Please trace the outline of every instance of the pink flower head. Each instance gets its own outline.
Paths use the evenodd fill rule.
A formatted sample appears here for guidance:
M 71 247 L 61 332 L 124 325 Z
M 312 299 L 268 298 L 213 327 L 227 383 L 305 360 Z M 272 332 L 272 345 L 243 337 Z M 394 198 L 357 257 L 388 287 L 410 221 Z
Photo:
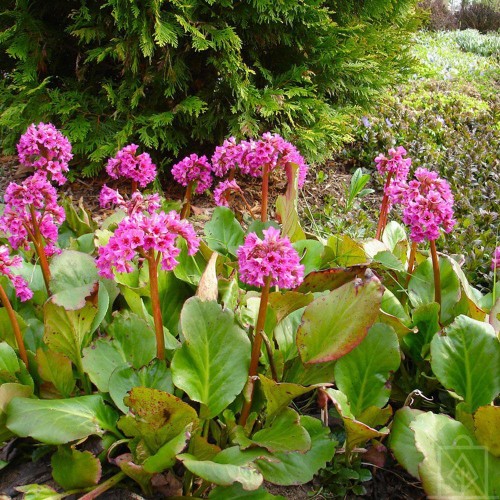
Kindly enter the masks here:
M 220 206 L 224 206 L 228 207 L 229 205 L 227 200 L 227 196 L 232 192 L 238 192 L 242 193 L 242 190 L 234 180 L 228 180 L 220 182 L 214 191 L 214 197 L 216 205 Z
M 73 157 L 69 140 L 51 124 L 45 124 L 41 122 L 37 125 L 32 124 L 28 128 L 25 134 L 22 135 L 17 146 L 19 160 L 22 165 L 35 168 L 40 173 L 51 178 L 60 185 L 64 184 L 67 180 L 63 173 L 69 170 L 68 163 Z
M 65 219 L 64 209 L 57 204 L 57 192 L 44 175 L 36 174 L 24 180 L 22 184 L 10 183 L 5 192 L 5 209 L 3 214 L 0 218 L 0 229 L 10 234 L 8 241 L 14 249 L 21 248 L 29 249 L 29 235 L 36 233 L 36 229 L 33 225 L 32 210 L 39 230 L 45 241 L 45 253 L 50 256 L 61 251 L 55 247 L 58 236 L 58 228 Z
M 32 298 L 33 292 L 29 289 L 27 281 L 20 276 L 16 275 L 11 271 L 10 267 L 19 267 L 22 262 L 21 258 L 18 256 L 10 256 L 9 248 L 4 245 L 0 245 L 0 275 L 4 275 L 12 282 L 17 296 L 23 302 Z
M 410 158 L 402 158 L 408 154 L 404 147 L 401 146 L 389 149 L 388 154 L 389 158 L 380 153 L 374 160 L 378 171 L 381 175 L 385 175 L 387 173 L 391 173 L 395 181 L 406 180 L 412 162 Z
M 159 209 L 161 204 L 160 197 L 158 194 L 154 193 L 155 194 L 143 195 L 140 191 L 135 191 L 127 201 L 117 190 L 114 190 L 103 184 L 100 195 L 99 201 L 102 208 L 108 208 L 116 206 L 124 210 L 128 215 L 132 215 L 133 213 L 145 211 L 152 213 Z
M 403 222 L 411 227 L 411 239 L 416 242 L 427 240 L 436 240 L 439 236 L 439 229 L 443 228 L 446 233 L 451 231 L 456 222 L 453 218 L 453 196 L 449 185 L 446 180 L 439 178 L 438 174 L 423 168 L 418 168 L 415 173 L 415 179 L 408 182 L 401 181 L 393 191 L 393 200 L 399 202 L 403 205 Z
M 238 255 L 240 278 L 245 283 L 256 286 L 263 287 L 267 277 L 271 277 L 270 285 L 289 289 L 297 287 L 303 280 L 304 266 L 300 264 L 300 258 L 287 237 L 280 237 L 280 231 L 272 226 L 263 231 L 265 239 L 261 240 L 255 233 L 250 233 L 246 238 L 243 246 L 238 249 Z
M 212 169 L 210 164 L 205 156 L 198 157 L 196 154 L 192 154 L 174 165 L 171 172 L 175 180 L 182 185 L 187 187 L 190 182 L 195 182 L 196 186 L 195 193 L 200 194 L 211 187 L 212 181 L 211 173 Z
M 284 140 L 281 136 L 267 132 L 263 134 L 260 140 L 241 141 L 240 145 L 241 149 L 241 159 L 240 168 L 243 173 L 256 177 L 261 177 L 263 174 L 263 167 L 266 165 L 269 171 L 279 168 L 285 169 L 292 163 L 297 164 L 299 168 L 298 181 L 298 186 L 302 187 L 306 178 L 308 167 L 304 159 L 292 144 Z
M 150 155 L 147 153 L 137 154 L 138 145 L 130 144 L 119 151 L 114 158 L 108 160 L 106 170 L 109 176 L 117 180 L 120 177 L 124 177 L 138 183 L 140 187 L 145 187 L 156 178 L 156 166 L 152 162 Z
M 211 159 L 212 169 L 213 172 L 216 176 L 221 177 L 227 174 L 229 170 L 235 168 L 241 164 L 242 149 L 233 136 L 224 141 L 222 146 L 217 146 Z
M 99 248 L 99 256 L 96 262 L 100 276 L 112 279 L 114 274 L 113 267 L 117 273 L 128 273 L 134 271 L 131 262 L 137 254 L 143 255 L 153 249 L 161 255 L 161 268 L 165 270 L 173 270 L 179 262 L 175 259 L 181 251 L 176 245 L 177 237 L 183 237 L 186 241 L 189 255 L 194 255 L 199 248 L 199 241 L 192 226 L 185 220 L 181 220 L 177 211 L 166 212 L 152 213 L 138 212 L 124 218 L 119 224 L 114 234 L 106 245 Z
M 493 253 L 492 262 L 491 266 L 493 271 L 500 269 L 500 246 L 496 247 Z

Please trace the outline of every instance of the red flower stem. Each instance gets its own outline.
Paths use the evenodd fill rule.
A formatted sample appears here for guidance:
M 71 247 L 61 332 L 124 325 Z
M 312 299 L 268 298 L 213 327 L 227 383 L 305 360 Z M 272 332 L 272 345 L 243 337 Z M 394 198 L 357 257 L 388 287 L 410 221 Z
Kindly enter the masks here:
M 148 261 L 150 288 L 151 302 L 154 322 L 157 348 L 157 358 L 161 360 L 165 360 L 165 347 L 163 329 L 163 323 L 159 296 L 158 283 L 157 264 L 153 248 L 146 255 Z
M 263 169 L 262 186 L 262 194 L 261 217 L 261 221 L 266 223 L 267 219 L 267 212 L 268 206 L 269 174 L 268 165 L 264 165 Z
M 440 273 L 439 262 L 436 249 L 435 240 L 431 240 L 430 243 L 431 255 L 432 259 L 434 279 L 435 295 L 435 302 L 439 304 L 441 309 L 441 292 L 440 277 Z M 441 310 L 440 313 L 441 316 Z
M 80 500 L 92 500 L 108 490 L 117 484 L 122 480 L 128 476 L 122 471 L 121 471 L 110 478 L 86 494 L 80 497 Z
M 259 310 L 253 343 L 249 371 L 249 379 L 250 389 L 248 399 L 245 400 L 239 422 L 240 425 L 245 426 L 252 405 L 254 388 L 254 382 L 253 377 L 257 375 L 259 358 L 260 358 L 261 347 L 263 339 L 262 334 L 264 328 L 267 310 L 268 301 L 270 289 L 271 276 L 267 276 L 261 295 Z
M 34 207 L 30 204 L 30 210 L 33 228 L 32 236 L 34 237 L 32 240 L 36 252 L 39 259 L 43 277 L 47 292 L 49 296 L 51 295 L 49 285 L 51 277 L 50 269 L 46 254 L 44 249 L 44 245 L 43 240 L 36 217 Z
M 133 180 L 132 179 L 131 184 L 132 194 L 138 190 L 138 182 Z
M 384 193 L 382 201 L 381 206 L 378 223 L 376 233 L 376 239 L 380 240 L 384 229 L 387 222 L 388 206 L 388 196 L 386 193 L 388 187 L 389 187 L 393 172 L 389 172 L 384 188 Z
M 228 180 L 230 181 L 234 179 L 235 175 L 236 168 L 234 167 L 229 170 Z
M 190 181 L 187 186 L 184 200 L 184 204 L 181 211 L 180 218 L 183 219 L 189 217 L 190 213 L 191 201 L 194 182 Z
M 5 308 L 12 326 L 18 347 L 20 356 L 27 368 L 29 368 L 27 353 L 24 343 L 23 337 L 14 311 L 6 293 L 3 287 L 0 284 L 0 300 Z
M 408 287 L 409 282 L 413 273 L 414 265 L 416 256 L 417 244 L 416 242 L 412 242 L 412 244 L 409 258 L 408 263 L 407 276 L 406 283 L 406 287 Z

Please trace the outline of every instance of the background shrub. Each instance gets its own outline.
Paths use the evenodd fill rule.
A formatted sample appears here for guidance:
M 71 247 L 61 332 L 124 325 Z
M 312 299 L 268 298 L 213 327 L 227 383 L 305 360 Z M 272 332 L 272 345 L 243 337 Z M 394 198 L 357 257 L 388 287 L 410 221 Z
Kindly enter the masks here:
M 484 33 L 491 31 L 498 31 L 500 28 L 500 4 L 497 2 L 473 2 L 475 3 L 465 4 L 457 13 L 457 19 L 460 29 L 474 29 Z
M 427 13 L 427 19 L 425 23 L 426 28 L 432 31 L 452 30 L 458 28 L 458 23 L 456 17 L 449 7 L 448 0 L 422 0 L 418 5 L 423 11 Z
M 182 153 L 194 151 L 209 151 L 227 135 L 250 136 L 272 129 L 295 141 L 311 160 L 325 157 L 348 138 L 353 116 L 385 86 L 399 78 L 411 66 L 408 52 L 411 32 L 415 29 L 414 0 L 323 0 L 287 1 L 259 0 L 193 0 L 189 2 L 154 0 L 54 0 L 50 2 L 31 2 L 27 0 L 9 0 L 10 8 L 0 13 L 0 62 L 3 72 L 0 88 L 0 137 L 4 152 L 12 152 L 19 136 L 31 122 L 52 121 L 71 138 L 83 175 L 98 173 L 104 159 L 128 142 L 135 142 L 155 151 L 157 163 L 168 164 Z

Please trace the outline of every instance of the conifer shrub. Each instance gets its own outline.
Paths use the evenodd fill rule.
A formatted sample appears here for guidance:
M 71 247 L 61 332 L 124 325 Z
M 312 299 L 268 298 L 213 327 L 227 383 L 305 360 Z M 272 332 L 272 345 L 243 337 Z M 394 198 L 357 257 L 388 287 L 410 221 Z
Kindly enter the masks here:
M 31 2 L 27 0 L 10 0 L 7 7 L 0 15 L 0 138 L 4 152 L 14 152 L 15 142 L 31 123 L 53 122 L 72 140 L 76 170 L 87 176 L 98 173 L 106 159 L 127 143 L 134 142 L 152 151 L 158 165 L 169 165 L 187 150 L 212 153 L 214 145 L 230 134 L 238 138 L 255 136 L 267 130 L 273 130 L 294 141 L 310 161 L 321 159 L 348 139 L 353 118 L 387 85 L 395 81 L 412 65 L 408 51 L 411 34 L 417 26 L 413 0 L 349 0 L 295 1 L 247 0 L 240 2 L 225 0 L 194 0 L 190 2 L 155 0 L 55 0 L 51 2 Z

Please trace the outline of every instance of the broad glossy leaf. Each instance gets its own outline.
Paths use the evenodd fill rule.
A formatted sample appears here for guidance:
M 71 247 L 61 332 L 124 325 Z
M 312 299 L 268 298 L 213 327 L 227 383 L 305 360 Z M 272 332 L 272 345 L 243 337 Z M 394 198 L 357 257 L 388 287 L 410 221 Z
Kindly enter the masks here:
M 363 275 L 366 269 L 366 266 L 356 266 L 348 268 L 335 268 L 319 271 L 314 271 L 305 276 L 304 280 L 300 286 L 294 290 L 301 293 L 330 291 L 336 289 L 345 284 L 353 280 L 358 276 Z
M 147 496 L 152 496 L 153 492 L 152 489 L 151 480 L 154 474 L 146 471 L 145 470 L 142 465 L 139 465 L 133 462 L 133 456 L 129 453 L 125 453 L 120 455 L 113 460 L 114 464 L 118 466 L 125 474 L 139 484 L 144 495 Z
M 413 409 L 405 406 L 396 412 L 395 417 L 393 421 L 389 438 L 389 445 L 397 461 L 412 475 L 418 479 L 420 478 L 418 468 L 424 457 L 422 453 L 416 448 L 414 431 L 410 428 L 410 424 L 414 421 L 417 416 L 424 414 L 422 410 Z
M 283 382 L 299 384 L 302 386 L 323 385 L 333 382 L 334 378 L 334 371 L 335 361 L 324 363 L 305 365 L 301 362 L 300 358 L 296 357 L 289 369 L 286 370 L 283 378 Z
M 373 258 L 373 262 L 380 264 L 383 268 L 400 272 L 404 272 L 405 268 L 403 264 L 394 254 L 389 251 L 385 250 L 377 253 Z
M 254 500 L 287 500 L 282 495 L 276 496 L 268 492 L 262 487 L 256 490 L 250 491 L 245 491 L 239 483 L 236 483 L 231 486 L 223 487 L 224 486 L 219 486 L 211 490 L 208 498 L 212 500 L 222 500 L 246 498 Z
M 19 361 L 15 351 L 10 345 L 5 342 L 0 342 L 0 378 L 3 375 L 13 375 L 20 370 Z
M 300 256 L 300 263 L 305 266 L 304 275 L 307 276 L 310 272 L 317 271 L 322 267 L 322 258 L 324 247 L 322 243 L 316 240 L 310 240 L 302 239 L 293 243 L 293 246 Z
M 0 307 L 0 340 L 8 343 L 12 348 L 17 349 L 17 343 L 10 319 L 9 318 L 7 311 L 4 307 Z M 18 312 L 14 311 L 14 314 L 17 320 L 22 334 L 24 335 L 25 331 L 28 326 L 24 320 Z
M 56 304 L 63 307 L 67 310 L 78 310 L 83 308 L 86 302 L 86 298 L 97 291 L 99 277 L 98 276 L 97 269 L 94 258 L 87 254 L 71 250 L 64 250 L 63 252 L 52 259 L 50 267 L 51 273 L 51 280 L 50 287 L 53 294 L 51 300 Z
M 269 296 L 269 304 L 274 311 L 276 316 L 276 322 L 278 323 L 295 311 L 304 307 L 311 303 L 314 298 L 312 294 L 304 294 L 292 291 L 289 291 L 284 293 L 278 292 L 272 292 Z
M 348 267 L 368 263 L 368 257 L 364 249 L 362 244 L 352 239 L 348 235 L 344 234 L 345 235 L 334 235 L 329 238 L 327 242 L 327 247 L 332 250 L 332 254 L 328 259 L 328 263 L 331 265 Z
M 133 414 L 124 416 L 120 418 L 118 426 L 127 436 L 142 438 L 152 454 L 156 453 L 163 445 L 180 434 L 189 424 L 193 424 L 193 430 L 198 426 L 198 418 L 195 410 L 185 402 L 171 394 L 154 389 L 142 387 L 137 387 L 132 389 L 125 402 Z
M 481 445 L 488 449 L 490 453 L 496 457 L 500 457 L 500 407 L 496 406 L 483 406 L 478 409 L 474 415 L 474 420 L 475 434 L 477 439 Z
M 76 381 L 73 375 L 73 371 L 72 364 L 69 358 L 57 352 L 49 350 L 40 349 L 37 350 L 36 357 L 39 373 L 42 379 L 53 384 L 56 389 L 61 394 L 63 398 L 68 398 L 71 394 L 75 386 Z
M 241 484 L 244 490 L 254 490 L 260 487 L 263 481 L 262 475 L 252 464 L 246 465 L 223 464 L 210 461 L 199 461 L 193 456 L 188 454 L 184 454 L 177 457 L 189 471 L 207 481 L 217 485 L 228 486 L 237 482 Z
M 500 297 L 495 303 L 491 309 L 488 318 L 489 322 L 497 333 L 497 337 L 500 333 Z
M 206 267 L 198 282 L 198 287 L 196 292 L 196 296 L 200 297 L 201 300 L 208 301 L 212 300 L 217 302 L 218 296 L 218 281 L 216 269 L 218 254 L 214 252 L 206 265 Z
M 500 344 L 491 325 L 461 315 L 445 330 L 446 336 L 435 336 L 431 343 L 431 364 L 433 372 L 443 386 L 461 396 L 469 408 L 469 412 L 473 413 L 481 406 L 489 404 L 500 392 Z
M 45 329 L 44 340 L 48 347 L 55 351 L 63 354 L 73 361 L 73 363 L 78 364 L 81 354 L 81 350 L 88 345 L 91 339 L 91 329 L 94 318 L 97 312 L 97 307 L 87 303 L 83 308 L 75 311 L 71 310 L 67 310 L 63 307 L 49 301 L 44 305 L 44 319 Z
M 206 242 L 210 249 L 225 256 L 236 255 L 238 247 L 244 243 L 244 231 L 236 219 L 234 214 L 228 207 L 215 207 L 211 221 L 205 224 L 204 231 L 206 238 Z
M 51 456 L 52 473 L 54 480 L 65 490 L 79 489 L 97 485 L 101 477 L 101 461 L 88 451 L 79 451 L 69 446 L 60 446 L 56 452 Z
M 305 453 L 278 453 L 272 454 L 277 461 L 264 460 L 260 459 L 256 460 L 256 464 L 266 480 L 274 484 L 286 485 L 304 484 L 311 480 L 315 474 L 331 460 L 335 452 L 336 442 L 331 439 L 329 429 L 324 427 L 320 420 L 307 416 L 302 416 L 300 420 L 302 426 L 306 429 L 310 436 L 311 440 L 311 449 Z
M 398 243 L 407 241 L 407 237 L 406 232 L 403 226 L 395 221 L 390 221 L 386 226 L 383 232 L 382 240 L 387 246 L 390 251 L 393 253 Z
M 454 316 L 453 310 L 461 298 L 460 281 L 448 259 L 440 257 L 439 259 L 442 302 L 441 320 L 445 325 L 452 320 Z M 428 259 L 418 265 L 411 278 L 408 287 L 409 298 L 414 308 L 434 302 L 434 283 L 432 261 Z
M 383 293 L 383 287 L 380 282 L 375 276 L 371 275 L 363 279 L 358 279 L 316 299 L 306 307 L 296 338 L 298 350 L 303 363 L 318 363 L 335 360 L 346 354 L 359 344 L 366 335 L 368 330 L 374 323 L 378 315 Z
M 426 492 L 430 497 L 445 498 L 493 498 L 498 491 L 498 477 L 500 473 L 500 461 L 488 453 L 486 449 L 479 445 L 473 435 L 460 423 L 445 415 L 428 412 L 417 417 L 410 425 L 415 434 L 415 442 L 418 450 L 423 454 L 424 458 L 419 467 L 419 474 Z
M 326 388 L 325 392 L 335 406 L 344 423 L 346 435 L 345 449 L 348 455 L 356 448 L 362 446 L 368 441 L 375 438 L 380 438 L 388 435 L 389 430 L 384 428 L 380 430 L 377 430 L 355 418 L 351 411 L 347 398 L 341 391 Z M 378 410 L 384 415 L 385 413 L 383 409 Z M 373 415 L 370 417 L 373 419 Z
M 188 255 L 187 245 L 184 239 L 180 238 L 177 243 L 178 247 L 182 250 L 177 258 L 178 264 L 173 271 L 174 275 L 180 280 L 195 286 L 198 286 L 201 278 L 207 265 L 208 258 L 206 259 L 201 249 L 193 256 Z
M 25 500 L 56 500 L 64 498 L 67 494 L 61 494 L 56 491 L 48 486 L 44 485 L 32 484 L 28 484 L 30 485 L 19 486 L 15 488 L 18 492 L 24 493 L 23 498 Z
M 115 369 L 111 375 L 109 382 L 108 389 L 111 397 L 116 406 L 124 413 L 128 413 L 128 408 L 124 401 L 124 399 L 133 388 L 138 387 L 145 387 L 152 388 L 171 393 L 174 391 L 170 370 L 166 366 L 165 361 L 153 360 L 150 364 L 139 369 L 124 365 Z
M 28 386 L 17 383 L 2 383 L 0 386 L 0 445 L 12 437 L 13 433 L 7 429 L 6 424 L 7 418 L 6 409 L 11 400 L 18 397 L 25 398 L 30 398 L 33 394 L 33 387 Z
M 236 397 L 242 390 L 247 380 L 251 346 L 245 331 L 236 324 L 232 311 L 224 310 L 215 302 L 204 302 L 195 297 L 186 302 L 181 314 L 181 330 L 185 340 L 181 348 L 175 352 L 172 362 L 172 375 L 175 386 L 185 391 L 191 399 L 206 405 L 209 414 L 204 418 L 210 418 L 222 412 Z
M 359 417 L 363 411 L 372 406 L 382 408 L 388 402 L 391 390 L 387 383 L 391 373 L 395 372 L 399 367 L 401 358 L 399 347 L 398 337 L 392 328 L 387 325 L 377 323 L 371 327 L 363 341 L 350 352 L 338 360 L 335 369 L 335 381 L 337 386 L 346 396 L 349 402 L 351 411 L 355 417 Z
M 115 426 L 117 415 L 110 407 L 105 405 L 101 396 L 91 395 L 68 399 L 48 400 L 43 400 L 20 398 L 13 399 L 7 407 L 7 427 L 19 437 L 30 437 L 47 444 L 63 444 L 95 434 L 100 435 L 107 430 L 113 432 L 117 430 Z
M 405 337 L 404 342 L 408 347 L 411 355 L 414 360 L 422 360 L 428 357 L 430 350 L 430 344 L 434 336 L 441 328 L 439 324 L 439 304 L 433 302 L 431 303 L 422 305 L 416 308 L 413 312 L 413 322 L 418 331 L 414 334 L 411 334 Z

